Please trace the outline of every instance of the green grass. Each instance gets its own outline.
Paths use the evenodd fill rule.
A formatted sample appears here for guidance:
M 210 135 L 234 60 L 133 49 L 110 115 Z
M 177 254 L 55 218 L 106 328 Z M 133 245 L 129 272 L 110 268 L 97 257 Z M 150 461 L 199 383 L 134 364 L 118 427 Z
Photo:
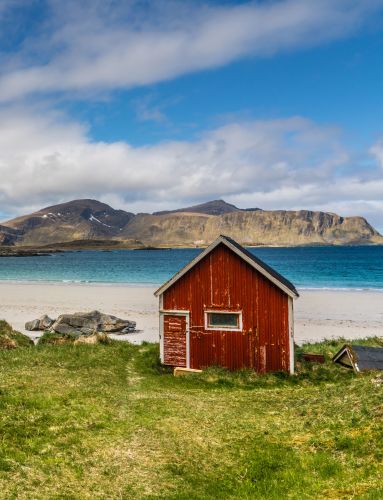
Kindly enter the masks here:
M 124 498 L 202 499 L 259 498 L 350 498 L 379 499 L 383 497 L 383 386 L 372 382 L 378 375 L 373 373 L 358 375 L 329 361 L 324 365 L 299 364 L 299 374 L 293 377 L 280 374 L 260 376 L 248 371 L 233 373 L 214 367 L 201 374 L 176 378 L 158 363 L 158 345 L 133 346 L 126 343 L 113 342 L 109 345 L 41 345 L 34 348 L 0 351 L 0 498 L 91 499 Z M 301 348 L 306 351 L 323 352 L 329 357 L 342 343 L 328 342 Z M 377 346 L 378 338 L 367 342 Z
M 4 320 L 0 320 L 0 349 L 11 349 L 19 347 L 29 347 L 33 346 L 33 341 L 26 336 L 16 331 Z

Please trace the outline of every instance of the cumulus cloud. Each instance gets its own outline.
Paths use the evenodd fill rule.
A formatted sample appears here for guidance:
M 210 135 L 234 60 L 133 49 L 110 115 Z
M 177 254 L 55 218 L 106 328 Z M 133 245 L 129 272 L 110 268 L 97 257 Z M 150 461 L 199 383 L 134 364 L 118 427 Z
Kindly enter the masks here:
M 244 56 L 268 56 L 278 52 L 307 47 L 340 38 L 356 31 L 383 6 L 383 0 L 308 0 L 288 0 L 261 2 L 250 1 L 239 5 L 198 2 L 180 2 L 160 0 L 149 4 L 136 1 L 117 2 L 96 0 L 80 2 L 49 0 L 49 12 L 41 33 L 25 39 L 19 52 L 3 66 L 0 82 L 0 101 L 8 101 L 34 93 L 102 91 L 151 84 L 191 72 L 224 65 Z M 41 61 L 30 65 L 31 59 Z
M 57 113 L 12 108 L 0 111 L 0 207 L 9 214 L 23 213 L 43 206 L 78 197 L 93 197 L 130 211 L 155 210 L 222 197 L 243 207 L 258 206 L 265 208 L 319 208 L 348 214 L 369 213 L 375 223 L 382 225 L 383 221 L 378 218 L 383 192 L 383 182 L 379 165 L 357 175 L 351 166 L 352 159 L 341 143 L 340 133 L 336 128 L 321 126 L 301 117 L 291 117 L 286 119 L 230 123 L 203 133 L 194 141 L 173 141 L 136 148 L 125 142 L 94 142 L 88 136 L 87 128 Z
M 235 121 L 202 133 L 197 138 L 187 141 L 170 141 L 137 148 L 124 141 L 109 143 L 92 141 L 87 127 L 48 107 L 30 106 L 37 94 L 54 99 L 59 95 L 86 97 L 95 93 L 151 84 L 195 71 L 221 66 L 243 57 L 266 57 L 276 53 L 305 48 L 351 35 L 383 8 L 383 0 L 295 0 L 231 2 L 158 0 L 154 2 L 103 0 L 47 0 L 39 4 L 48 6 L 39 22 L 24 33 L 25 26 L 21 22 L 16 44 L 0 53 L 0 211 L 13 215 L 77 197 L 94 197 L 129 210 L 157 210 L 222 197 L 243 207 L 256 206 L 267 208 L 319 208 L 348 214 L 359 213 L 370 215 L 374 222 L 383 227 L 378 214 L 382 209 L 383 189 L 383 143 L 376 144 L 369 152 L 376 163 L 355 168 L 355 159 L 342 144 L 339 131 L 334 127 L 322 126 L 302 117 L 269 120 Z M 149 92 L 148 97 L 133 102 L 138 120 L 151 120 L 166 124 L 165 111 L 174 101 L 160 102 Z M 19 24 L 10 22 L 14 10 L 26 9 L 23 0 L 0 0 L 0 36 L 5 39 L 8 25 L 17 30 Z

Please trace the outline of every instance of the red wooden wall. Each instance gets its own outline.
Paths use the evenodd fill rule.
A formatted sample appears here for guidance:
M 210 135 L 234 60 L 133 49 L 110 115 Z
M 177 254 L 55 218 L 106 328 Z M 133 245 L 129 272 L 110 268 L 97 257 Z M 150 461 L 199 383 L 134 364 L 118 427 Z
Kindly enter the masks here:
M 253 368 L 260 372 L 289 370 L 289 336 L 288 313 L 288 296 L 223 244 L 214 249 L 165 292 L 163 296 L 163 310 L 181 310 L 190 311 L 190 367 L 198 369 L 211 365 L 220 365 L 230 369 Z M 204 327 L 204 313 L 205 309 L 242 311 L 243 331 L 206 331 Z M 166 350 L 170 346 L 164 346 L 166 360 Z

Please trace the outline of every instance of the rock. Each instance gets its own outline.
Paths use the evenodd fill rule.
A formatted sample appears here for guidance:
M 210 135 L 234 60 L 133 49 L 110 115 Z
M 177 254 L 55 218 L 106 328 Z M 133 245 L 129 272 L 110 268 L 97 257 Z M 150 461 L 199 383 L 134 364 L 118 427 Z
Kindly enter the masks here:
M 101 314 L 99 324 L 99 331 L 107 332 L 111 333 L 120 332 L 128 333 L 134 331 L 136 327 L 136 322 L 121 319 L 111 315 Z
M 55 320 L 46 315 L 44 315 L 39 318 L 40 325 L 40 330 L 47 330 L 52 326 L 55 321 Z
M 121 319 L 111 315 L 104 314 L 98 311 L 93 311 L 88 313 L 82 313 L 66 314 L 60 315 L 50 328 L 50 331 L 66 335 L 89 336 L 97 332 L 112 333 L 117 333 L 121 332 L 128 333 L 135 331 L 136 323 L 132 321 Z
M 49 331 L 52 332 L 58 333 L 62 335 L 67 335 L 77 337 L 84 334 L 84 333 L 77 329 L 65 323 L 60 320 L 60 316 L 59 318 L 52 326 Z
M 40 323 L 39 319 L 36 319 L 25 323 L 25 329 L 28 331 L 39 331 L 40 329 Z
M 131 327 L 127 327 L 125 328 L 119 332 L 115 332 L 113 333 L 120 334 L 124 334 L 133 333 L 131 332 L 135 331 L 135 327 L 132 329 Z
M 53 324 L 55 320 L 51 319 L 48 315 L 44 315 L 37 319 L 33 320 L 26 323 L 25 324 L 25 329 L 29 331 L 44 331 L 49 329 Z
M 93 313 L 80 313 L 68 314 L 60 315 L 52 326 L 50 330 L 62 334 L 66 334 L 79 336 L 84 335 L 91 335 L 97 331 L 98 324 L 96 319 L 96 315 L 92 312 Z

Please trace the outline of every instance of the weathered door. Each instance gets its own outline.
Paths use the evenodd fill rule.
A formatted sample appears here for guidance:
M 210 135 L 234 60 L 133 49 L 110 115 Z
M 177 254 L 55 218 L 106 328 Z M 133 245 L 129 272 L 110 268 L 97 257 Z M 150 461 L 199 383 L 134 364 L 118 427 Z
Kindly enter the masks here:
M 187 320 L 186 315 L 164 314 L 164 325 L 163 329 L 164 341 L 164 364 L 174 366 L 183 367 L 187 367 Z

